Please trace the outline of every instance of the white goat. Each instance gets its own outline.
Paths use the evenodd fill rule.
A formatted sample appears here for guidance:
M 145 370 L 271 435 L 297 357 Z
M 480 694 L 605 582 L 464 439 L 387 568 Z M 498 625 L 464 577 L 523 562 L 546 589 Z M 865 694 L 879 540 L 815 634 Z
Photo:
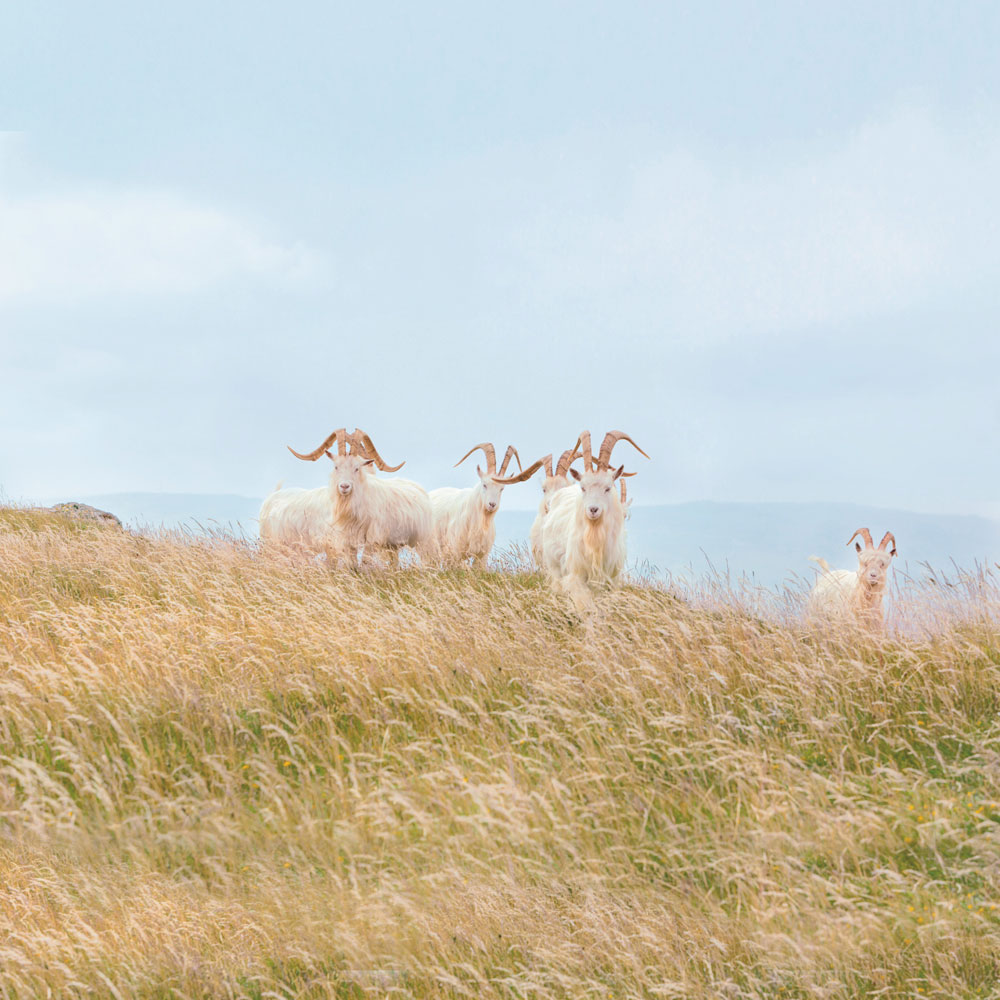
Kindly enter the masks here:
M 578 458 L 583 456 L 575 447 L 562 453 L 553 473 L 552 454 L 546 456 L 539 461 L 545 465 L 546 477 L 542 485 L 542 495 L 537 514 L 530 531 L 530 543 L 534 562 L 539 568 L 543 568 L 542 527 L 547 516 L 552 498 L 555 493 L 569 485 L 568 472 L 570 465 Z
M 298 459 L 315 461 L 325 454 L 334 464 L 328 487 L 311 490 L 280 490 L 265 499 L 260 516 L 262 538 L 300 545 L 316 552 L 325 552 L 329 563 L 344 555 L 356 567 L 359 548 L 363 548 L 366 559 L 372 552 L 386 551 L 397 566 L 399 548 L 408 546 L 419 548 L 430 538 L 431 510 L 427 494 L 418 484 L 402 479 L 379 479 L 371 473 L 374 466 L 390 472 L 401 468 L 387 466 L 367 434 L 359 430 L 350 435 L 342 428 L 332 433 L 313 453 L 301 454 L 288 448 Z M 338 452 L 336 457 L 327 450 L 336 439 Z
M 807 612 L 810 617 L 818 619 L 843 619 L 853 617 L 861 624 L 871 627 L 882 627 L 882 602 L 892 557 L 896 556 L 896 542 L 891 532 L 887 532 L 876 549 L 868 528 L 860 528 L 852 535 L 848 545 L 859 535 L 865 540 L 865 549 L 857 542 L 855 547 L 858 554 L 859 566 L 857 571 L 831 570 L 825 560 L 818 557 L 811 557 L 822 569 L 810 595 Z
M 649 457 L 629 436 L 618 430 L 606 433 L 596 464 L 593 458 L 589 431 L 580 434 L 585 470 L 582 474 L 570 467 L 569 471 L 576 484 L 557 491 L 553 494 L 541 528 L 541 542 L 543 567 L 547 575 L 573 598 L 578 607 L 590 601 L 589 586 L 615 579 L 624 567 L 627 552 L 624 524 L 624 511 L 614 483 L 623 475 L 624 465 L 613 471 L 610 464 L 612 450 L 618 441 L 624 439 L 645 456 Z
M 513 456 L 521 470 L 521 463 L 515 448 L 511 444 L 507 449 L 502 463 L 498 472 L 494 445 L 484 442 L 473 447 L 456 463 L 456 467 L 478 449 L 482 449 L 486 458 L 487 468 L 486 473 L 477 464 L 478 486 L 465 488 L 443 487 L 429 491 L 433 523 L 429 551 L 437 561 L 452 565 L 464 563 L 471 558 L 477 566 L 484 567 L 495 540 L 496 533 L 495 518 L 505 484 L 502 480 Z

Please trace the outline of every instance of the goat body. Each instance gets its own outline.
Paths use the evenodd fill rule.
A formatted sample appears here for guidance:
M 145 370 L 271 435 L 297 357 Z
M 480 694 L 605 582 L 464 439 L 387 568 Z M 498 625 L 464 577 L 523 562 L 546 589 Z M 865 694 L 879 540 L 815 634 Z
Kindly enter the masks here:
M 336 530 L 333 523 L 333 499 L 329 486 L 312 489 L 295 488 L 277 489 L 263 500 L 259 515 L 259 532 L 262 541 L 300 548 L 312 553 L 328 553 L 338 547 L 336 543 Z
M 495 520 L 496 508 L 489 512 L 483 504 L 484 489 L 479 486 L 467 488 L 444 487 L 429 491 L 433 525 L 430 549 L 437 559 L 447 564 L 465 563 L 470 557 L 480 568 L 484 566 L 495 541 L 496 531 Z
M 340 479 L 336 466 L 331 481 L 333 527 L 343 540 L 343 545 L 352 559 L 356 558 L 358 549 L 364 547 L 366 555 L 372 550 L 386 550 L 398 563 L 398 549 L 405 547 L 421 548 L 431 536 L 431 505 L 426 491 L 417 483 L 401 479 L 381 479 L 363 472 L 354 478 L 353 488 L 346 496 L 338 487 Z

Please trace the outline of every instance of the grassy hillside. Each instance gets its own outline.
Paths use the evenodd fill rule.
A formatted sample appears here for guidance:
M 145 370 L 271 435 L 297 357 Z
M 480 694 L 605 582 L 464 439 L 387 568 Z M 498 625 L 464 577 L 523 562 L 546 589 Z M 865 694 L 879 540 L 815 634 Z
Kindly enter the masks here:
M 1000 628 L 990 591 L 959 620 L 907 641 L 819 634 L 780 614 L 762 616 L 721 598 L 690 603 L 638 585 L 602 596 L 596 616 L 582 622 L 530 572 L 349 576 L 259 555 L 249 545 L 130 536 L 36 514 L 0 511 L 0 995 L 615 998 L 635 997 L 996 996 L 1000 967 Z

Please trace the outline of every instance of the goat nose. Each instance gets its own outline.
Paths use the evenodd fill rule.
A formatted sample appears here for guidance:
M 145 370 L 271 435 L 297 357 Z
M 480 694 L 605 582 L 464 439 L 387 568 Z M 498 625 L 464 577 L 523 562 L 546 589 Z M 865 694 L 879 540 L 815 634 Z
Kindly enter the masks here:
M 600 509 L 596 506 L 592 506 L 589 508 L 589 512 L 596 515 Z

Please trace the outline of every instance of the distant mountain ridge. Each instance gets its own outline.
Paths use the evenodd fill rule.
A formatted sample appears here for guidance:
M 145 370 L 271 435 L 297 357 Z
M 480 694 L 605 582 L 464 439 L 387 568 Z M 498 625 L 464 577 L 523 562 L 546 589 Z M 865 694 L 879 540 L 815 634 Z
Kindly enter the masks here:
M 940 515 L 835 503 L 725 503 L 707 501 L 653 506 L 633 506 L 628 528 L 630 565 L 649 568 L 658 573 L 700 577 L 711 570 L 737 578 L 745 575 L 761 585 L 774 586 L 796 576 L 811 578 L 813 567 L 807 557 L 815 554 L 828 560 L 831 566 L 853 568 L 857 560 L 845 543 L 857 527 L 868 526 L 877 541 L 887 529 L 895 532 L 899 553 L 898 569 L 917 575 L 923 562 L 944 570 L 955 564 L 964 567 L 1000 561 L 1000 521 L 969 515 Z M 129 493 L 70 498 L 113 512 L 130 527 L 148 529 L 184 527 L 192 531 L 226 529 L 256 536 L 260 499 L 236 495 Z M 517 542 L 526 544 L 535 511 L 501 510 L 497 517 L 497 544 L 502 547 Z

